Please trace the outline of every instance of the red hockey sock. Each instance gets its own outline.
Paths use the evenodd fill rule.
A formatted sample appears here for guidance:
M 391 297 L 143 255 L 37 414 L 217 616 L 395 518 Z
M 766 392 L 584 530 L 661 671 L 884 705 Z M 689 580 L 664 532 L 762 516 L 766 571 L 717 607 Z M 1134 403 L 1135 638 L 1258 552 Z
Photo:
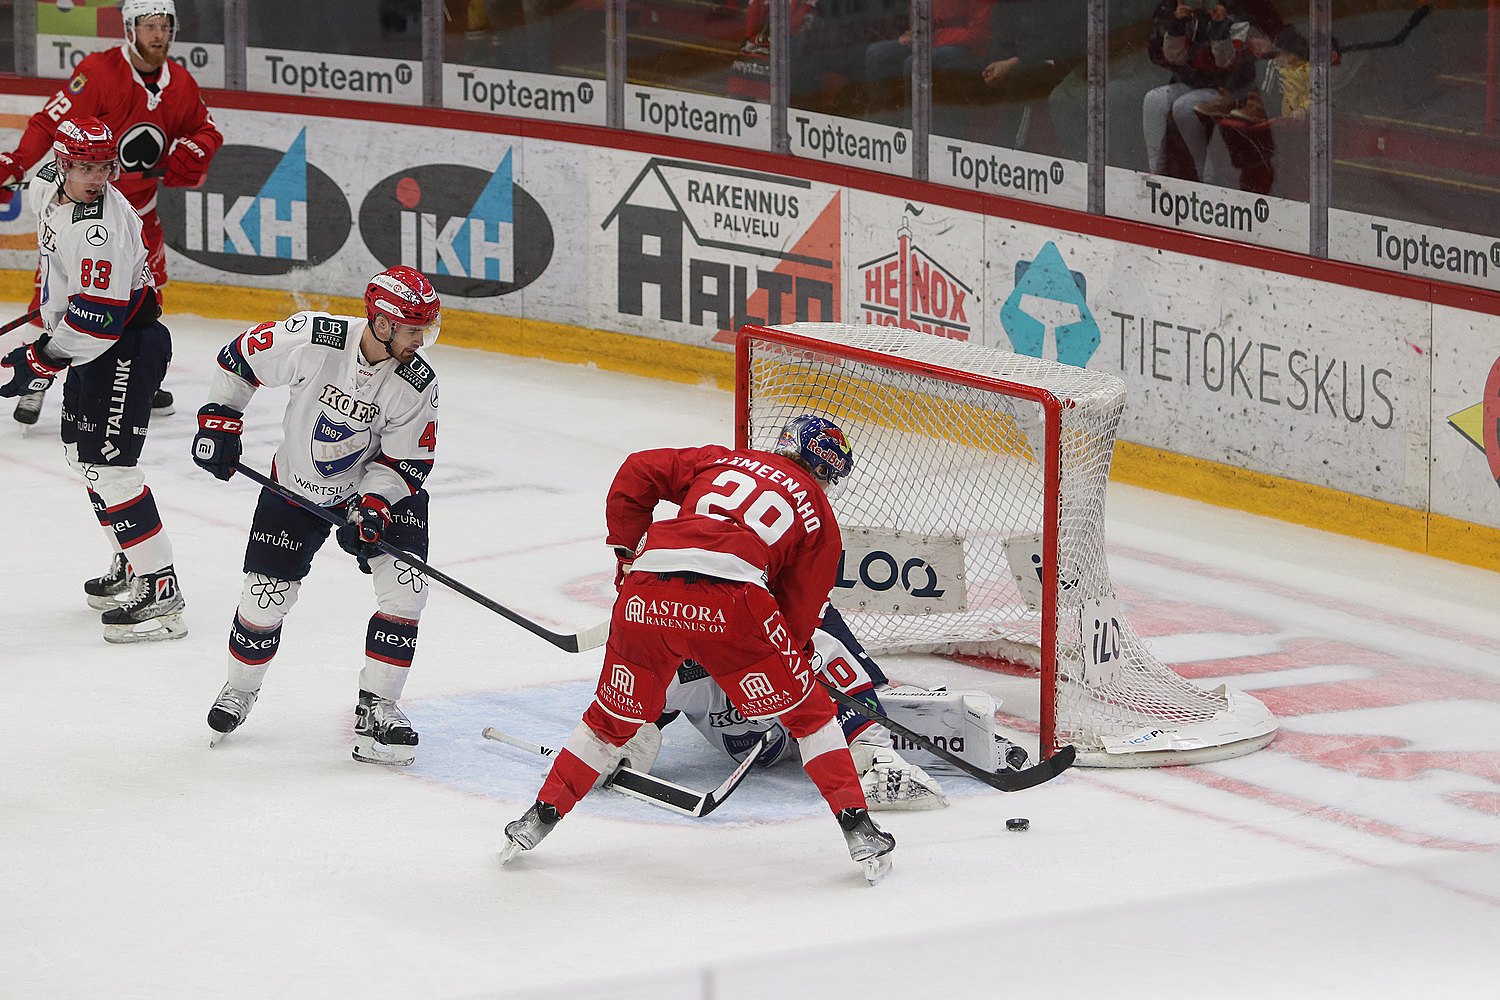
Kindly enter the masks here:
M 804 768 L 835 814 L 847 808 L 866 808 L 866 800 L 862 790 L 859 777 L 849 753 L 845 750 L 823 753 L 805 762 Z
M 566 815 L 592 787 L 600 774 L 568 749 L 563 749 L 558 755 L 538 795 L 538 800 L 554 806 L 561 815 Z M 855 787 L 857 792 L 859 786 L 856 776 Z

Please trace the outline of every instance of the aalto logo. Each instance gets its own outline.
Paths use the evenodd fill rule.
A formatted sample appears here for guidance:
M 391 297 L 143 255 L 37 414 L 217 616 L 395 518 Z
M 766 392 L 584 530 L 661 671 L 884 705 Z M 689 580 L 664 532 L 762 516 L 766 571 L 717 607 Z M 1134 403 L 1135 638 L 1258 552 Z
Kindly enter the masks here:
M 611 686 L 627 697 L 634 697 L 635 679 L 629 668 L 622 664 L 613 664 L 611 668 Z

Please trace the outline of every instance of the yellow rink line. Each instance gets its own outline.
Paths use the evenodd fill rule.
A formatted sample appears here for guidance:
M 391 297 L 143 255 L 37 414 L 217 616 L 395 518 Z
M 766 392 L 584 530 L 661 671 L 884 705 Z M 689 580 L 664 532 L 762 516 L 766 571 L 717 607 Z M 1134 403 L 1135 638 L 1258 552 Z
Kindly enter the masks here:
M 1126 484 L 1388 545 L 1500 572 L 1500 530 L 1317 486 L 1121 441 L 1116 446 L 1111 478 Z M 691 384 L 711 384 L 728 391 L 734 388 L 733 356 L 728 352 L 569 325 L 446 308 L 443 313 L 442 344 L 591 366 L 607 370 Z M 254 324 L 310 308 L 348 315 L 362 315 L 362 299 L 173 281 L 165 291 L 169 311 Z M 31 295 L 30 273 L 0 270 L 0 300 L 25 302 Z

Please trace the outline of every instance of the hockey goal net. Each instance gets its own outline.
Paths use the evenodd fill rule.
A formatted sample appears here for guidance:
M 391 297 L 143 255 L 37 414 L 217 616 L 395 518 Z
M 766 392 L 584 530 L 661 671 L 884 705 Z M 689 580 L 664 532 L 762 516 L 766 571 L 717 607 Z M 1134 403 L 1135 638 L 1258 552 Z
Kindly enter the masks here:
M 1128 766 L 1201 762 L 1247 754 L 1272 740 L 1277 723 L 1261 702 L 1237 690 L 1196 686 L 1155 658 L 1118 608 L 1104 553 L 1104 503 L 1113 446 L 1125 403 L 1125 384 L 1115 376 L 895 327 L 796 323 L 781 327 L 744 327 L 737 340 L 737 443 L 769 449 L 786 420 L 809 410 L 831 417 L 846 431 L 855 451 L 855 471 L 833 499 L 846 546 L 833 602 L 872 652 L 918 651 L 981 654 L 1030 665 L 1041 672 L 1040 746 L 1044 755 L 1072 743 L 1083 765 Z

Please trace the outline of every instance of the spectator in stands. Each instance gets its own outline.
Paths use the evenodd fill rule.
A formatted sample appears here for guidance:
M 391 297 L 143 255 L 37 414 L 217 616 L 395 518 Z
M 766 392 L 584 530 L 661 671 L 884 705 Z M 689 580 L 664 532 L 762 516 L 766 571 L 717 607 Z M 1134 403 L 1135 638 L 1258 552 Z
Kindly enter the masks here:
M 979 72 L 984 103 L 995 108 L 984 131 L 993 133 L 999 144 L 1014 148 L 1026 148 L 1032 114 L 1044 108 L 1046 99 L 1058 84 L 1085 60 L 1087 0 L 996 0 L 990 23 L 988 60 Z M 939 107 L 934 130 L 941 134 L 960 135 L 964 133 L 943 131 L 943 112 Z M 988 136 L 974 136 L 988 142 Z
M 1246 46 L 1250 26 L 1233 3 L 1215 3 L 1210 0 L 1161 0 L 1151 18 L 1148 52 L 1152 62 L 1173 72 L 1169 82 L 1146 93 L 1142 108 L 1149 171 L 1196 180 L 1202 179 L 1208 144 L 1215 118 L 1196 114 L 1197 107 L 1222 98 L 1224 94 L 1244 93 L 1253 77 L 1253 61 Z M 1173 127 L 1184 145 L 1188 162 L 1179 163 L 1169 160 L 1168 149 Z
M 770 98 L 769 62 L 770 58 L 770 0 L 748 0 L 745 12 L 745 39 L 732 65 L 727 90 L 729 96 L 767 102 Z M 820 68 L 804 55 L 818 12 L 818 0 L 790 0 L 789 51 L 793 92 L 805 92 L 811 88 Z
M 931 39 L 931 66 L 935 99 L 952 86 L 965 87 L 985 67 L 990 17 L 994 0 L 931 0 L 930 11 Z M 913 62 L 912 33 L 908 28 L 898 38 L 875 41 L 865 51 L 866 97 L 866 116 L 873 118 L 886 109 L 905 107 L 904 85 L 911 75 Z

